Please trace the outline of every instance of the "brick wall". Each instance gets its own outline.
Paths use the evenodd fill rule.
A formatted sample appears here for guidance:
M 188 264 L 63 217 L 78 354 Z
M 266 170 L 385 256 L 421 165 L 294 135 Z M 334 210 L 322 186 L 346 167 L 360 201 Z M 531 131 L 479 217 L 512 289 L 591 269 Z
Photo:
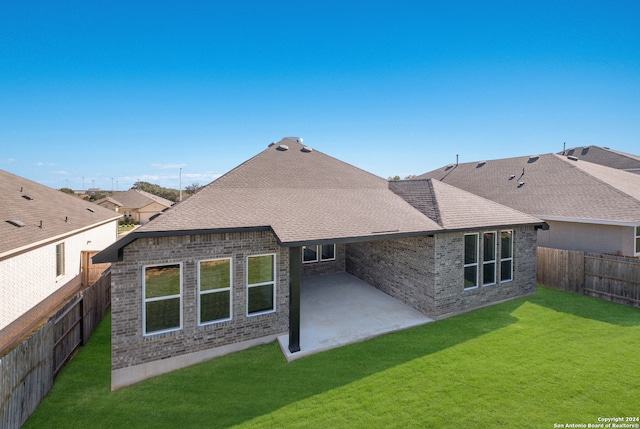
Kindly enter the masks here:
M 433 257 L 434 238 L 425 236 L 400 239 L 375 241 L 351 244 L 347 245 L 346 260 L 346 271 L 377 288 L 428 315 L 433 313 L 434 284 Z
M 513 260 L 513 280 L 489 286 L 480 285 L 475 289 L 464 290 L 463 252 L 464 248 L 464 232 L 438 234 L 434 237 L 418 237 L 393 240 L 375 241 L 348 245 L 346 256 L 346 271 L 352 274 L 394 297 L 399 299 L 431 317 L 440 318 L 466 311 L 504 300 L 535 293 L 536 265 L 536 230 L 532 227 L 523 227 L 507 228 L 513 230 L 514 249 Z M 482 243 L 480 239 L 480 263 L 482 260 Z M 483 231 L 478 231 L 481 237 Z M 482 270 L 481 263 L 478 270 Z
M 112 264 L 112 370 L 118 369 L 196 352 L 221 346 L 287 332 L 288 328 L 288 296 L 289 250 L 278 246 L 272 232 L 253 232 L 165 237 L 137 239 L 125 248 L 123 261 Z M 182 263 L 182 301 L 183 317 L 181 330 L 144 337 L 142 314 L 142 274 L 144 265 Z M 197 265 L 199 260 L 231 257 L 233 274 L 232 297 L 232 320 L 205 326 L 198 326 L 197 313 Z M 246 256 L 266 253 L 276 253 L 276 313 L 247 317 L 246 312 Z

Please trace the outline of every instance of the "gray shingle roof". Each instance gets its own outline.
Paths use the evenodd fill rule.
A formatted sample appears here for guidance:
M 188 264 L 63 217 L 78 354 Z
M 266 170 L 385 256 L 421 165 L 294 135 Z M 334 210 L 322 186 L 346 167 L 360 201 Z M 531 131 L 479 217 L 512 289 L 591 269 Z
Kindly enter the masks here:
M 631 225 L 640 223 L 640 200 L 632 190 L 640 188 L 640 175 L 630 173 L 581 161 L 572 161 L 563 156 L 554 154 L 493 160 L 484 163 L 476 162 L 449 166 L 418 176 L 419 179 L 433 178 L 499 203 L 542 219 L 563 219 L 599 223 L 627 224 Z
M 120 215 L 97 205 L 63 193 L 2 170 L 0 170 L 0 237 L 0 259 L 6 258 L 17 252 L 29 249 L 41 243 L 119 218 Z M 6 222 L 13 220 L 21 222 L 24 226 L 18 227 Z
M 542 223 L 540 219 L 534 217 L 452 186 L 434 179 L 395 181 L 390 182 L 390 189 L 399 194 L 413 206 L 448 230 L 489 228 L 501 226 L 531 224 L 538 225 Z
M 250 229 L 271 229 L 283 246 L 294 246 L 312 243 L 357 241 L 381 238 L 431 234 L 446 230 L 447 225 L 454 229 L 476 227 L 480 219 L 489 220 L 493 226 L 499 217 L 505 224 L 542 223 L 537 219 L 511 210 L 440 183 L 432 184 L 431 190 L 415 189 L 415 198 L 407 198 L 390 190 L 390 186 L 400 186 L 315 150 L 310 150 L 294 140 L 283 139 L 211 183 L 196 194 L 135 231 L 97 256 L 96 263 L 117 260 L 119 250 L 138 237 Z M 437 217 L 438 206 L 453 210 L 463 210 L 474 201 L 474 209 L 493 210 L 493 216 L 466 216 L 460 213 Z M 414 202 L 421 198 L 425 200 L 419 204 Z
M 125 208 L 138 209 L 149 205 L 156 202 L 166 207 L 171 207 L 174 203 L 169 200 L 152 194 L 145 191 L 134 189 L 118 192 L 114 192 L 111 197 L 121 204 Z
M 581 160 L 614 168 L 628 171 L 640 174 L 640 156 L 634 155 L 597 146 L 585 146 L 581 147 L 571 148 L 559 153 L 560 155 L 573 156 Z

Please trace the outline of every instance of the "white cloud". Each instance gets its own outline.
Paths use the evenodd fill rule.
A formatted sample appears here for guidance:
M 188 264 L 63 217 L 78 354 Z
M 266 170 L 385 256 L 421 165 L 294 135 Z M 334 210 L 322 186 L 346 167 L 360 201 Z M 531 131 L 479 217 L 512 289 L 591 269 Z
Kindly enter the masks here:
M 48 162 L 40 162 L 42 161 L 38 162 L 37 161 L 36 166 L 42 167 L 40 166 L 55 166 L 56 164 Z

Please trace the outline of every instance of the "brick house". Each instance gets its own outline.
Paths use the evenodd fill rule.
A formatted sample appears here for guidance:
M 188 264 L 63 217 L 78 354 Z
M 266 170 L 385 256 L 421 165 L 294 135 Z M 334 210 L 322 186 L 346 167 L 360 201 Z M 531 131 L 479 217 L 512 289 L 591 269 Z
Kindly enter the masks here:
M 279 336 L 289 333 L 288 351 L 296 354 L 300 349 L 300 282 L 306 276 L 344 272 L 351 274 L 433 318 L 440 318 L 535 292 L 536 230 L 545 224 L 538 219 L 439 182 L 430 180 L 390 182 L 303 145 L 299 139 L 286 138 L 222 176 L 192 197 L 115 243 L 94 258 L 94 262 L 112 262 L 112 389 L 220 355 L 274 340 Z
M 103 207 L 108 208 L 121 213 L 127 218 L 129 218 L 136 222 L 143 224 L 147 223 L 153 216 L 158 214 L 171 207 L 174 203 L 169 200 L 138 189 L 131 189 L 127 191 L 115 192 L 110 196 L 96 201 L 97 204 Z

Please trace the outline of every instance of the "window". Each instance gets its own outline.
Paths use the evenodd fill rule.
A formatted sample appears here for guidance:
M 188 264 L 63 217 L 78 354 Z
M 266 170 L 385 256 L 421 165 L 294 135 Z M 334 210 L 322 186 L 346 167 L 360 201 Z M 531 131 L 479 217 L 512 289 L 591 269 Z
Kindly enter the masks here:
M 321 261 L 326 261 L 335 260 L 335 244 L 330 244 L 328 245 L 322 245 L 321 248 Z
M 231 289 L 232 283 L 231 258 L 204 261 L 200 261 L 198 267 L 198 290 L 199 294 L 198 307 L 198 319 L 200 325 L 227 320 L 231 320 Z
M 496 232 L 487 232 L 483 234 L 483 285 L 492 285 L 496 283 L 496 248 L 497 250 Z
M 478 286 L 478 234 L 466 234 L 464 237 L 464 288 L 466 289 L 473 288 Z
M 247 287 L 248 291 L 247 310 L 247 315 L 255 315 L 267 313 L 275 311 L 275 254 L 249 256 L 247 259 Z
M 635 254 L 640 255 L 640 226 L 635 228 Z
M 143 286 L 143 329 L 144 335 L 152 334 L 177 330 L 181 328 L 182 315 L 181 294 L 182 287 L 181 268 L 181 264 L 169 264 L 171 265 L 150 266 L 144 267 L 143 277 L 144 281 Z
M 56 277 L 64 276 L 65 272 L 65 243 L 61 243 L 56 245 Z
M 501 243 L 500 280 L 502 282 L 511 281 L 513 278 L 513 231 L 507 230 L 509 231 L 501 231 Z
M 317 244 L 312 246 L 304 246 L 302 247 L 303 257 L 303 263 L 307 263 L 316 262 L 318 261 L 318 248 Z

